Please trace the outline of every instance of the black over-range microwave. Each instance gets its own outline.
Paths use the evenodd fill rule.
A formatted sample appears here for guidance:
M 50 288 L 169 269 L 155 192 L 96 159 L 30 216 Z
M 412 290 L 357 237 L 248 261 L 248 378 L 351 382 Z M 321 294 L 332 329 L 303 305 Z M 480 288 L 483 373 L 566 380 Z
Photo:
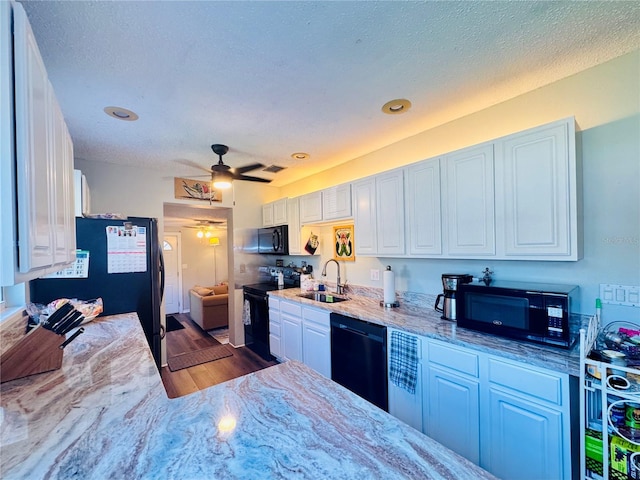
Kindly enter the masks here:
M 487 285 L 481 282 L 459 285 L 457 301 L 458 313 L 457 324 L 461 327 L 477 330 L 507 337 L 566 348 L 571 348 L 576 338 L 575 333 L 569 330 L 571 305 L 575 300 L 579 290 L 578 286 L 550 284 L 497 281 Z
M 278 226 L 258 229 L 258 253 L 267 254 L 289 255 L 288 230 L 287 224 L 282 226 Z

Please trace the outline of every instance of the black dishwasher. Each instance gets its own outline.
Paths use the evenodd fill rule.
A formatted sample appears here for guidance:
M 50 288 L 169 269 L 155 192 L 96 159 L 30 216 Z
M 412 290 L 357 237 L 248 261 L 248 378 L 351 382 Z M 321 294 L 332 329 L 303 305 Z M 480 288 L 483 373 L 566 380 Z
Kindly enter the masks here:
M 382 409 L 388 411 L 387 341 L 386 334 L 386 327 L 334 313 L 330 314 L 331 331 L 331 379 Z

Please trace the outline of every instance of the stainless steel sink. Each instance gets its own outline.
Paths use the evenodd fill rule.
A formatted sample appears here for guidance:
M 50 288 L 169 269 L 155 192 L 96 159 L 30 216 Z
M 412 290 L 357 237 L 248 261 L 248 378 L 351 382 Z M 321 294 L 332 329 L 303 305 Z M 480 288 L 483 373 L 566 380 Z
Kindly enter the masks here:
M 304 293 L 298 294 L 299 297 L 305 298 L 319 302 L 324 303 L 333 303 L 342 302 L 348 300 L 348 298 L 342 296 L 334 295 L 324 292 L 325 293 L 315 292 Z

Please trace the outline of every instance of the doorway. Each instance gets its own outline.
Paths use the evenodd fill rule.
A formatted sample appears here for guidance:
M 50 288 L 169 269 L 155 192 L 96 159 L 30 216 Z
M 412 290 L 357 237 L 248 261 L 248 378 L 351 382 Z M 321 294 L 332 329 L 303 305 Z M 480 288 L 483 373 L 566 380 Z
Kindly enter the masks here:
M 166 314 L 182 313 L 183 309 L 182 290 L 182 275 L 180 275 L 181 255 L 181 233 L 165 233 L 163 241 L 163 251 L 165 266 L 165 288 L 164 297 Z

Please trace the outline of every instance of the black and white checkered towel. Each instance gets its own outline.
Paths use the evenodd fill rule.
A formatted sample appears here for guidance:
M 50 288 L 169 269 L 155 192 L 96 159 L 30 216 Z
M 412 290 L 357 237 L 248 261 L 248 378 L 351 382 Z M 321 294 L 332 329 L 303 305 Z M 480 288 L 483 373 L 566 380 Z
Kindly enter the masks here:
M 390 380 L 397 386 L 404 389 L 410 393 L 414 394 L 417 380 L 418 354 L 418 344 L 416 336 L 410 335 L 397 331 L 393 331 L 391 335 L 390 352 Z

